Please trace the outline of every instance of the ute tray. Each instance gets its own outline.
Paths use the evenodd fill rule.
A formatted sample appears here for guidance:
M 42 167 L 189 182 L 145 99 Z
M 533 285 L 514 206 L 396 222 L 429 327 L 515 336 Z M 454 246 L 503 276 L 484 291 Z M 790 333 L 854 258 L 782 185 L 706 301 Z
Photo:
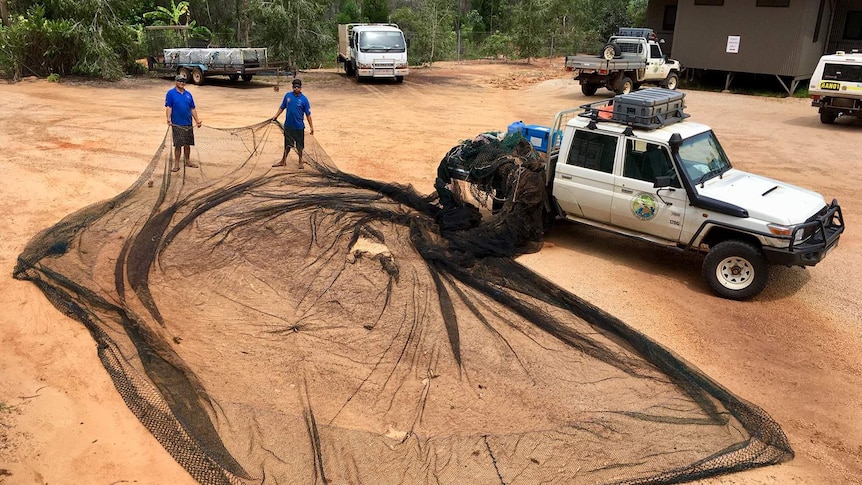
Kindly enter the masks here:
M 637 128 L 652 130 L 679 122 L 690 116 L 684 112 L 684 93 L 662 88 L 651 88 L 616 96 L 610 99 L 587 104 L 580 107 L 584 111 L 578 115 L 599 122 L 613 122 Z

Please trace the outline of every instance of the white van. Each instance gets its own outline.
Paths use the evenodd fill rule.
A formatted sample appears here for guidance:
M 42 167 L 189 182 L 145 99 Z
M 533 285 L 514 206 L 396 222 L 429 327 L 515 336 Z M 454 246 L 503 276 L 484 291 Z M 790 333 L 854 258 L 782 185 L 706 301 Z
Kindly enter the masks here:
M 809 89 L 812 105 L 819 108 L 821 122 L 827 124 L 834 123 L 839 116 L 851 115 L 862 119 L 862 54 L 854 49 L 850 54 L 840 50 L 835 54 L 822 56 L 811 78 Z

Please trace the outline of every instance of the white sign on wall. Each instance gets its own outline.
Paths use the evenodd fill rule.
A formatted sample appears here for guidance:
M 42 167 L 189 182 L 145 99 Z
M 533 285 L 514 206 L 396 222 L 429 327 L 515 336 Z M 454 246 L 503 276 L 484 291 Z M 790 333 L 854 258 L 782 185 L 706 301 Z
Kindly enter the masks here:
M 737 35 L 728 36 L 726 51 L 728 53 L 738 53 L 739 51 L 740 39 L 741 37 Z

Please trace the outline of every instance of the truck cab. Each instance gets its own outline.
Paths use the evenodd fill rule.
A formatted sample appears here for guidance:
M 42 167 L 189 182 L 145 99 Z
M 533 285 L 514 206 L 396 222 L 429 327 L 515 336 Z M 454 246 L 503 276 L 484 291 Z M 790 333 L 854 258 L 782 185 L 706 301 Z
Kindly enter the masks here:
M 812 100 L 812 106 L 819 108 L 820 119 L 823 124 L 833 124 L 840 116 L 853 116 L 862 119 L 862 53 L 855 50 L 849 53 L 840 50 L 836 54 L 822 56 L 812 76 L 809 88 L 809 94 Z
M 339 51 L 337 61 L 344 69 L 347 75 L 355 76 L 358 81 L 367 78 L 379 78 L 392 79 L 400 83 L 409 72 L 407 56 L 408 43 L 403 33 L 396 24 L 339 24 Z
M 725 298 L 739 300 L 751 298 L 764 289 L 768 281 L 768 265 L 815 266 L 836 246 L 844 227 L 841 209 L 836 199 L 828 203 L 819 193 L 736 169 L 732 165 L 714 132 L 708 126 L 687 120 L 683 93 L 658 88 L 643 90 L 559 113 L 550 132 L 562 131 L 562 141 L 549 155 L 547 175 L 550 211 L 556 217 L 589 225 L 651 243 L 682 250 L 692 250 L 705 254 L 702 275 L 713 292 Z

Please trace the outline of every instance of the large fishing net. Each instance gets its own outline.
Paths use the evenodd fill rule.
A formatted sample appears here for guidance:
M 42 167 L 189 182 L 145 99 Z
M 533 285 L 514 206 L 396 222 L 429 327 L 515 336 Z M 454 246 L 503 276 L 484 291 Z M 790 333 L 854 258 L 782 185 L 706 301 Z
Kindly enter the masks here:
M 282 134 L 278 124 L 266 123 L 238 129 L 198 129 L 191 160 L 201 166 L 171 173 L 170 133 L 137 183 L 113 199 L 84 208 L 35 236 L 20 256 L 14 277 L 35 282 L 58 309 L 85 324 L 98 344 L 98 354 L 129 408 L 187 471 L 202 484 L 540 484 L 673 483 L 785 461 L 793 456 L 782 430 L 765 412 L 736 396 L 646 336 L 515 262 L 512 256 L 540 248 L 545 196 L 543 160 L 516 135 L 482 134 L 453 148 L 441 161 L 434 193 L 426 196 L 408 186 L 378 182 L 340 172 L 312 138 L 306 139 L 305 170 L 298 169 L 293 151 L 285 168 L 270 167 L 281 158 Z

